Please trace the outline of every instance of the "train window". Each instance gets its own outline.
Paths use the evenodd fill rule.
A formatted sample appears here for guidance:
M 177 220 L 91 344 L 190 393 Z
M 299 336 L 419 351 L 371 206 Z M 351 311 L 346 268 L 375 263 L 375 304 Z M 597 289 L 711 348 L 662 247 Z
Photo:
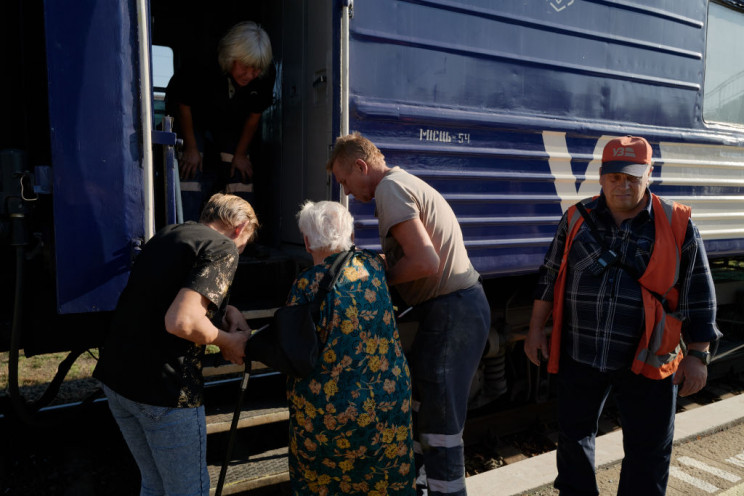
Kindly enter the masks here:
M 174 61 L 173 50 L 169 47 L 165 46 L 153 45 L 151 59 L 152 68 L 153 96 L 154 125 L 158 125 L 162 121 L 162 117 L 166 114 L 165 105 L 165 91 L 168 83 L 174 72 Z
M 741 41 L 744 37 L 744 13 L 710 1 L 708 16 L 705 69 L 703 117 L 706 121 L 744 125 L 744 69 L 741 64 Z
M 152 76 L 153 82 L 153 88 L 156 93 L 164 93 L 166 87 L 174 71 L 174 63 L 173 50 L 166 46 L 152 45 L 152 62 L 153 72 Z

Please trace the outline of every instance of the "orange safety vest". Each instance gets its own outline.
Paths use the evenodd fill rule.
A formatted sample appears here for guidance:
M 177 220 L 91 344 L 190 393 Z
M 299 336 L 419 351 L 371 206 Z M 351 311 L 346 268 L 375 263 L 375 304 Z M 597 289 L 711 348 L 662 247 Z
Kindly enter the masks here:
M 676 286 L 678 279 L 682 246 L 691 214 L 689 206 L 666 200 L 651 193 L 654 218 L 655 240 L 651 256 L 646 269 L 638 281 L 641 286 L 645 321 L 645 328 L 640 340 L 631 369 L 634 373 L 653 379 L 663 379 L 674 373 L 683 357 L 680 344 L 682 323 L 676 314 L 666 312 L 661 302 L 650 291 L 665 298 L 669 312 L 674 312 L 678 304 L 678 291 Z M 567 235 L 561 264 L 554 288 L 553 321 L 548 371 L 557 374 L 559 364 L 561 329 L 563 321 L 563 308 L 567 271 L 567 259 L 574 239 L 584 219 L 574 204 L 567 212 L 568 224 Z M 596 197 L 582 201 L 586 204 L 596 199 Z

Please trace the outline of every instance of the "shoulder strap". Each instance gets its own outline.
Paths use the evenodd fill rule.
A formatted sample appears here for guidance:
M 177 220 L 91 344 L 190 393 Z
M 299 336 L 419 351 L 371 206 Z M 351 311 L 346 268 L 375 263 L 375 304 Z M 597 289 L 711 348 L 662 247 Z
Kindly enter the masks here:
M 595 239 L 602 247 L 606 251 L 612 252 L 603 236 L 600 234 L 596 225 L 581 201 L 576 204 L 577 209 L 581 214 L 591 231 L 592 235 Z M 638 279 L 641 276 L 635 268 L 623 262 L 615 262 L 615 264 L 630 274 L 634 279 Z
M 319 284 L 318 290 L 313 301 L 313 313 L 316 318 L 319 314 L 319 310 L 320 304 L 324 301 L 326 296 L 334 287 L 340 275 L 341 269 L 351 257 L 355 251 L 356 248 L 353 244 L 350 249 L 344 253 L 339 253 L 336 257 L 332 265 Z
M 340 275 L 340 268 L 342 268 L 353 254 L 355 250 L 355 246 L 353 244 L 350 249 L 346 252 L 337 256 L 330 268 L 321 281 L 319 285 L 319 291 L 329 292 L 335 285 Z
M 320 320 L 320 305 L 325 300 L 328 293 L 334 288 L 341 273 L 341 269 L 345 266 L 347 261 L 352 257 L 356 249 L 355 245 L 352 245 L 348 251 L 344 253 L 339 253 L 336 257 L 333 263 L 319 284 L 319 288 L 311 305 L 311 313 L 313 319 L 317 326 Z M 325 342 L 321 342 L 320 348 L 321 353 L 325 346 Z M 330 337 L 330 333 L 325 337 L 327 342 Z
M 603 249 L 608 250 L 609 248 L 606 241 L 603 236 L 601 236 L 596 225 L 590 215 L 584 204 L 580 201 L 575 204 L 576 208 L 584 219 L 585 222 L 590 229 L 593 236 L 597 242 L 601 245 Z

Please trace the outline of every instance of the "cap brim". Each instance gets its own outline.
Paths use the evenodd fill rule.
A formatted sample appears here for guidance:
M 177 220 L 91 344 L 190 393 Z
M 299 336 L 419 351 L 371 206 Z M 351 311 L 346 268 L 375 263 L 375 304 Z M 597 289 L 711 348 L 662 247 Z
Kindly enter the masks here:
M 643 176 L 650 164 L 642 164 L 631 162 L 611 161 L 613 162 L 604 162 L 602 165 L 601 174 L 616 173 L 621 173 L 639 177 Z

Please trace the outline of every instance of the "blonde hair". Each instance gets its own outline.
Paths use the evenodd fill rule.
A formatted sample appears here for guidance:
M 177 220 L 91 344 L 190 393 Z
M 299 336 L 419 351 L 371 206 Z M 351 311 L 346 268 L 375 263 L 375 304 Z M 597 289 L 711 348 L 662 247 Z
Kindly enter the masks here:
M 337 161 L 344 167 L 349 167 L 356 159 L 361 159 L 370 164 L 375 165 L 384 164 L 385 158 L 379 149 L 369 140 L 357 132 L 337 138 L 330 158 L 326 164 L 326 170 L 330 172 L 333 168 L 333 164 Z
M 272 50 L 269 36 L 259 25 L 252 21 L 246 21 L 237 24 L 231 28 L 219 42 L 218 60 L 221 68 L 226 75 L 231 71 L 233 64 L 236 60 L 244 65 L 257 68 L 263 74 L 272 62 Z
M 330 201 L 323 201 L 315 203 L 311 201 L 305 201 L 297 215 L 299 228 L 303 235 L 307 237 L 310 250 L 326 249 L 332 252 L 336 252 L 348 250 L 352 246 L 353 218 L 349 211 L 341 203 Z
M 201 213 L 200 222 L 204 224 L 210 224 L 218 221 L 228 228 L 235 228 L 247 221 L 247 227 L 251 229 L 251 235 L 248 241 L 252 241 L 255 237 L 260 226 L 256 215 L 250 203 L 240 197 L 233 195 L 218 193 L 210 198 Z

